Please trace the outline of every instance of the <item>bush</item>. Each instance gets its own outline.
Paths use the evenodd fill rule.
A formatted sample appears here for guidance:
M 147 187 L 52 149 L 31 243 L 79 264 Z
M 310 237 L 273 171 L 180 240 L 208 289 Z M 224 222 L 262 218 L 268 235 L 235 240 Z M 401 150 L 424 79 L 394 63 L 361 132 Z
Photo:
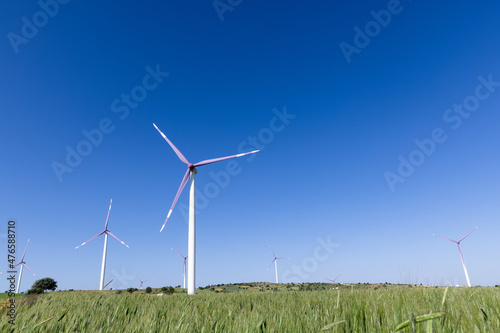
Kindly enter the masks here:
M 54 291 L 57 287 L 57 283 L 54 279 L 47 277 L 46 278 L 40 279 L 36 281 L 35 282 L 32 286 L 32 289 L 42 289 L 43 291 L 48 290 Z
M 151 287 L 147 287 L 145 290 L 145 293 L 148 294 L 152 293 L 152 288 Z
M 123 292 L 121 290 L 117 290 L 116 289 L 115 294 L 120 294 Z
M 162 287 L 161 290 L 164 294 L 170 295 L 174 293 L 174 291 L 175 291 L 173 287 L 169 286 L 170 287 Z
M 27 293 L 28 295 L 33 294 L 40 294 L 44 292 L 45 291 L 39 288 L 34 288 L 29 290 L 28 291 Z
M 137 289 L 130 287 L 132 288 L 128 288 L 127 291 L 127 292 L 132 293 Z

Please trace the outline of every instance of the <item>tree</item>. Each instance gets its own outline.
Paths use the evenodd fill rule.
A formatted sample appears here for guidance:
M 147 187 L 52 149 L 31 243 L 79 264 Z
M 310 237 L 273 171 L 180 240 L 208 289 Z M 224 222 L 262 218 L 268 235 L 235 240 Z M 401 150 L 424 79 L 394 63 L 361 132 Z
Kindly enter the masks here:
M 147 287 L 145 290 L 145 293 L 148 294 L 152 293 L 152 288 L 151 287 Z
M 32 289 L 41 289 L 42 291 L 49 290 L 53 291 L 56 290 L 57 286 L 57 282 L 54 279 L 47 277 L 46 278 L 40 279 L 36 281 L 35 282 L 32 286 Z
M 175 290 L 174 289 L 174 288 L 170 286 L 168 287 L 162 287 L 161 290 L 163 293 L 168 295 L 173 294 Z

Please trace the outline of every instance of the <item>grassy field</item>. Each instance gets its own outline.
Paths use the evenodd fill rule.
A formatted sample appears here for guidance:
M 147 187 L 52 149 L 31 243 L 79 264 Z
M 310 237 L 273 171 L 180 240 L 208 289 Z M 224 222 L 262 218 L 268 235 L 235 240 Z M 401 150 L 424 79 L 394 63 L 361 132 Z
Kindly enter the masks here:
M 192 297 L 178 291 L 172 295 L 146 294 L 142 292 L 116 294 L 112 292 L 68 292 L 62 291 L 16 298 L 17 306 L 16 331 L 21 332 L 394 332 L 398 325 L 403 324 L 402 332 L 500 332 L 500 288 L 486 287 L 462 288 L 452 288 L 385 286 L 342 286 L 336 289 L 305 291 L 303 286 L 280 285 L 277 290 L 274 284 L 215 286 L 201 291 Z M 8 332 L 11 325 L 7 323 L 6 310 L 3 306 L 0 332 Z

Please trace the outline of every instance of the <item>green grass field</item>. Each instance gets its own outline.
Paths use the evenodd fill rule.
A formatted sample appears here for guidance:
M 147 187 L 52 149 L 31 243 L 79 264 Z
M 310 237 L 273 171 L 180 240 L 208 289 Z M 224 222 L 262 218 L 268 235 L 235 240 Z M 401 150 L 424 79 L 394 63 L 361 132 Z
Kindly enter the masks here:
M 305 291 L 296 290 L 301 286 L 280 285 L 276 291 L 274 284 L 254 284 L 250 286 L 234 285 L 208 288 L 193 296 L 178 292 L 171 295 L 158 296 L 141 292 L 116 294 L 112 292 L 68 292 L 62 291 L 16 298 L 17 306 L 16 331 L 23 332 L 394 332 L 397 326 L 406 322 L 400 332 L 500 332 L 500 288 L 486 287 L 462 288 L 449 288 L 394 286 L 376 287 L 342 286 L 336 290 L 332 289 Z M 6 310 L 3 306 L 0 332 L 8 332 L 11 325 L 7 323 Z M 423 316 L 434 313 L 434 319 L 430 316 Z

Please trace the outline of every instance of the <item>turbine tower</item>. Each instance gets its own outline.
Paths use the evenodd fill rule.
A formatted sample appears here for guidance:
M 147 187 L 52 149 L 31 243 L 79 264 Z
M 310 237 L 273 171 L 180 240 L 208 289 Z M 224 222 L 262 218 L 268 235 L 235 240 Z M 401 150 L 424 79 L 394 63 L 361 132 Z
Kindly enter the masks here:
M 432 235 L 449 241 L 457 244 L 461 260 L 465 275 L 467 281 L 468 287 L 471 287 L 471 285 L 469 277 L 466 266 L 464 260 L 462 252 L 460 245 L 461 241 L 462 241 L 474 231 L 479 227 L 475 227 L 474 229 L 457 241 L 440 236 L 434 234 Z
M 20 261 L 15 265 L 10 267 L 6 270 L 2 272 L 0 272 L 1 275 L 3 272 L 12 270 L 19 265 L 21 265 L 16 288 L 15 294 L 19 293 L 20 285 L 22 276 L 23 268 L 24 267 L 25 268 L 33 274 L 34 277 L 36 275 L 29 269 L 24 260 L 29 242 L 29 238 L 26 245 L 26 246 Z
M 197 172 L 197 167 L 250 154 L 258 152 L 258 150 L 250 152 L 202 161 L 194 164 L 190 163 L 184 156 L 164 134 L 160 130 L 154 123 L 153 125 L 168 143 L 181 161 L 187 165 L 187 170 L 182 180 L 179 188 L 163 225 L 160 231 L 161 232 L 165 226 L 182 191 L 190 178 L 190 192 L 189 215 L 188 247 L 188 255 L 189 259 L 188 266 L 188 294 L 195 294 L 195 275 L 196 253 L 196 245 L 195 200 L 195 175 Z
M 272 253 L 274 258 L 268 268 L 268 271 L 273 263 L 275 264 L 276 285 L 277 283 L 278 285 L 278 277 L 277 260 L 280 259 L 288 259 L 290 258 L 280 257 L 276 257 L 270 245 L 269 246 L 269 247 Z
M 99 290 L 103 290 L 104 286 L 105 267 L 106 263 L 107 249 L 108 235 L 114 238 L 124 245 L 128 248 L 129 248 L 129 246 L 119 239 L 108 230 L 108 222 L 112 203 L 112 199 L 111 199 L 105 224 L 105 226 L 104 230 L 96 235 L 90 239 L 75 247 L 75 249 L 77 249 L 82 246 L 94 239 L 102 235 L 103 234 L 105 234 L 104 245 L 103 256 L 102 261 L 100 281 L 100 285 Z

